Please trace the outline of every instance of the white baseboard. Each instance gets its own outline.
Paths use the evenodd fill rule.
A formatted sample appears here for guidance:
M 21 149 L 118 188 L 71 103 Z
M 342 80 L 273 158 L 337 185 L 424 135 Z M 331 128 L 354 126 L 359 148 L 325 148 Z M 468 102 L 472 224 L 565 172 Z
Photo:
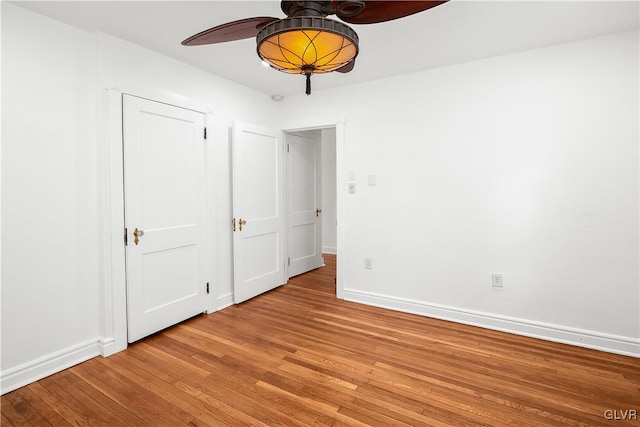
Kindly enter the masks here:
M 232 292 L 231 292 L 224 294 L 217 297 L 217 310 L 221 310 L 230 306 L 234 304 L 234 296 Z
M 4 394 L 63 370 L 92 358 L 101 354 L 102 346 L 99 339 L 96 338 L 47 355 L 15 367 L 0 372 L 0 394 Z
M 115 338 L 113 337 L 102 337 L 98 340 L 98 344 L 100 349 L 100 353 L 103 357 L 107 357 L 110 355 L 115 353 L 114 349 L 115 345 Z
M 103 357 L 108 357 L 114 354 L 124 350 L 127 348 L 127 342 L 123 340 L 122 342 L 117 342 L 115 338 L 111 337 L 105 338 L 104 337 L 99 339 L 99 343 L 100 353 Z
M 324 253 L 336 255 L 337 253 L 337 248 L 335 247 L 329 247 L 323 246 L 322 249 L 322 253 Z
M 344 289 L 343 298 L 347 300 L 388 309 L 420 315 L 470 325 L 536 338 L 634 357 L 640 357 L 640 339 L 614 335 L 545 323 L 475 311 L 386 295 L 361 291 L 353 289 Z

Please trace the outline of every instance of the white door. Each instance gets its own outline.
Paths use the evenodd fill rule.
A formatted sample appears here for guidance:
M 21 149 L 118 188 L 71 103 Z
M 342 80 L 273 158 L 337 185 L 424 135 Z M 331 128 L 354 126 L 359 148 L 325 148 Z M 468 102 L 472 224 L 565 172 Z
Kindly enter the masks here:
M 201 113 L 124 94 L 123 103 L 124 171 L 125 193 L 125 222 L 127 230 L 126 263 L 127 285 L 128 341 L 132 342 L 205 311 L 207 286 L 205 279 L 205 143 L 204 138 L 205 116 Z
M 285 283 L 284 259 L 283 146 L 280 132 L 271 129 L 244 123 L 234 122 L 232 149 L 233 204 L 234 301 L 239 303 Z
M 301 274 L 323 265 L 322 252 L 321 184 L 322 186 L 320 143 L 319 138 L 290 134 L 286 134 L 287 150 L 287 179 L 288 197 L 287 201 L 288 209 L 288 251 L 289 277 Z

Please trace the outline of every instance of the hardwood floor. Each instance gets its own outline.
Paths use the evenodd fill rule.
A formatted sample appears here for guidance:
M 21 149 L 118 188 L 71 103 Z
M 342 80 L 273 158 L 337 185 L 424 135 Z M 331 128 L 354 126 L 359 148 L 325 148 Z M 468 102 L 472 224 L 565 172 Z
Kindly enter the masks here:
M 144 340 L 109 358 L 99 357 L 2 396 L 2 425 L 26 426 L 99 425 L 205 426 L 230 425 L 344 426 L 367 425 L 456 426 L 639 425 L 630 410 L 640 412 L 640 360 L 346 302 L 335 298 L 335 257 L 325 256 L 327 267 L 293 278 L 287 285 L 242 304 L 210 315 L 199 316 Z

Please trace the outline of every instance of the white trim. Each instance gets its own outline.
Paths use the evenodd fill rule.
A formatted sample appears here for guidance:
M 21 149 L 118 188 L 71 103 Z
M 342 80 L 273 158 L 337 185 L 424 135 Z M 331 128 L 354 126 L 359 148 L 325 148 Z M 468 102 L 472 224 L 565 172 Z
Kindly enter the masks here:
M 99 339 L 96 338 L 41 357 L 13 368 L 8 369 L 0 373 L 0 377 L 1 389 L 0 394 L 4 394 L 73 366 L 97 356 L 101 354 L 101 345 Z
M 217 297 L 217 309 L 218 311 L 228 307 L 234 304 L 234 296 L 233 292 L 229 292 L 229 293 L 224 294 Z
M 214 147 L 213 146 L 213 131 L 215 116 L 208 112 L 205 117 L 205 126 L 207 134 L 205 142 L 205 165 L 206 187 L 205 191 L 208 196 L 206 202 L 205 228 L 207 236 L 206 241 L 206 258 L 209 263 L 209 267 L 207 271 L 209 277 L 206 280 L 209 284 L 210 293 L 207 297 L 207 314 L 211 314 L 217 310 L 216 291 L 215 280 L 217 271 L 216 266 L 217 253 L 215 244 L 216 240 L 216 229 L 217 219 L 215 205 L 215 188 L 216 188 Z
M 116 342 L 116 339 L 112 337 L 107 338 L 101 337 L 98 343 L 100 350 L 100 356 L 107 357 L 123 350 L 126 349 L 126 342 L 124 348 L 121 343 Z
M 335 247 L 322 246 L 322 253 L 330 254 L 335 255 L 337 254 L 337 248 Z
M 342 120 L 338 120 L 336 124 L 336 192 L 336 228 L 337 232 L 336 239 L 336 255 L 340 253 L 346 253 L 347 241 L 347 237 L 346 232 L 347 228 L 346 213 L 347 189 L 347 178 L 345 157 L 346 145 L 346 117 Z M 340 299 L 344 299 L 345 291 L 348 287 L 346 282 L 345 263 L 344 257 L 336 256 L 336 297 Z
M 105 244 L 103 266 L 103 297 L 102 342 L 112 341 L 111 345 L 102 345 L 102 355 L 106 357 L 127 348 L 126 286 L 125 273 L 124 228 L 124 212 L 122 146 L 122 93 L 118 88 L 113 89 L 106 89 L 104 97 L 104 115 L 106 135 L 102 149 L 104 157 L 98 161 L 104 176 L 102 195 L 102 200 L 104 209 L 103 238 Z
M 280 136 L 282 143 L 282 161 L 281 165 L 283 182 L 281 188 L 282 188 L 284 212 L 283 240 L 284 250 L 284 256 L 283 260 L 284 266 L 285 280 L 283 284 L 286 284 L 291 277 L 290 273 L 289 238 L 289 186 L 288 166 L 289 162 L 289 152 L 288 150 L 289 144 L 286 139 L 289 132 L 282 130 L 280 132 Z M 232 187 L 234 182 L 232 179 Z
M 398 311 L 421 315 L 434 318 L 530 337 L 634 357 L 640 357 L 640 339 L 615 335 L 552 324 L 516 318 L 420 301 L 352 289 L 344 289 L 344 296 L 346 300 Z

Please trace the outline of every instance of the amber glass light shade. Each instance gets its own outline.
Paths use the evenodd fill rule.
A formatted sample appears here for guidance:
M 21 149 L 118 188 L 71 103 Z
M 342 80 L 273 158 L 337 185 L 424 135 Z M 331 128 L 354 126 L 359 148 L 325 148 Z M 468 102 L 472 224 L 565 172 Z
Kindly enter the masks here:
M 319 17 L 293 17 L 273 22 L 265 26 L 257 35 L 257 50 L 260 57 L 271 66 L 280 71 L 297 74 L 311 74 L 331 72 L 343 66 L 356 57 L 358 53 L 358 36 L 352 29 L 343 23 Z

